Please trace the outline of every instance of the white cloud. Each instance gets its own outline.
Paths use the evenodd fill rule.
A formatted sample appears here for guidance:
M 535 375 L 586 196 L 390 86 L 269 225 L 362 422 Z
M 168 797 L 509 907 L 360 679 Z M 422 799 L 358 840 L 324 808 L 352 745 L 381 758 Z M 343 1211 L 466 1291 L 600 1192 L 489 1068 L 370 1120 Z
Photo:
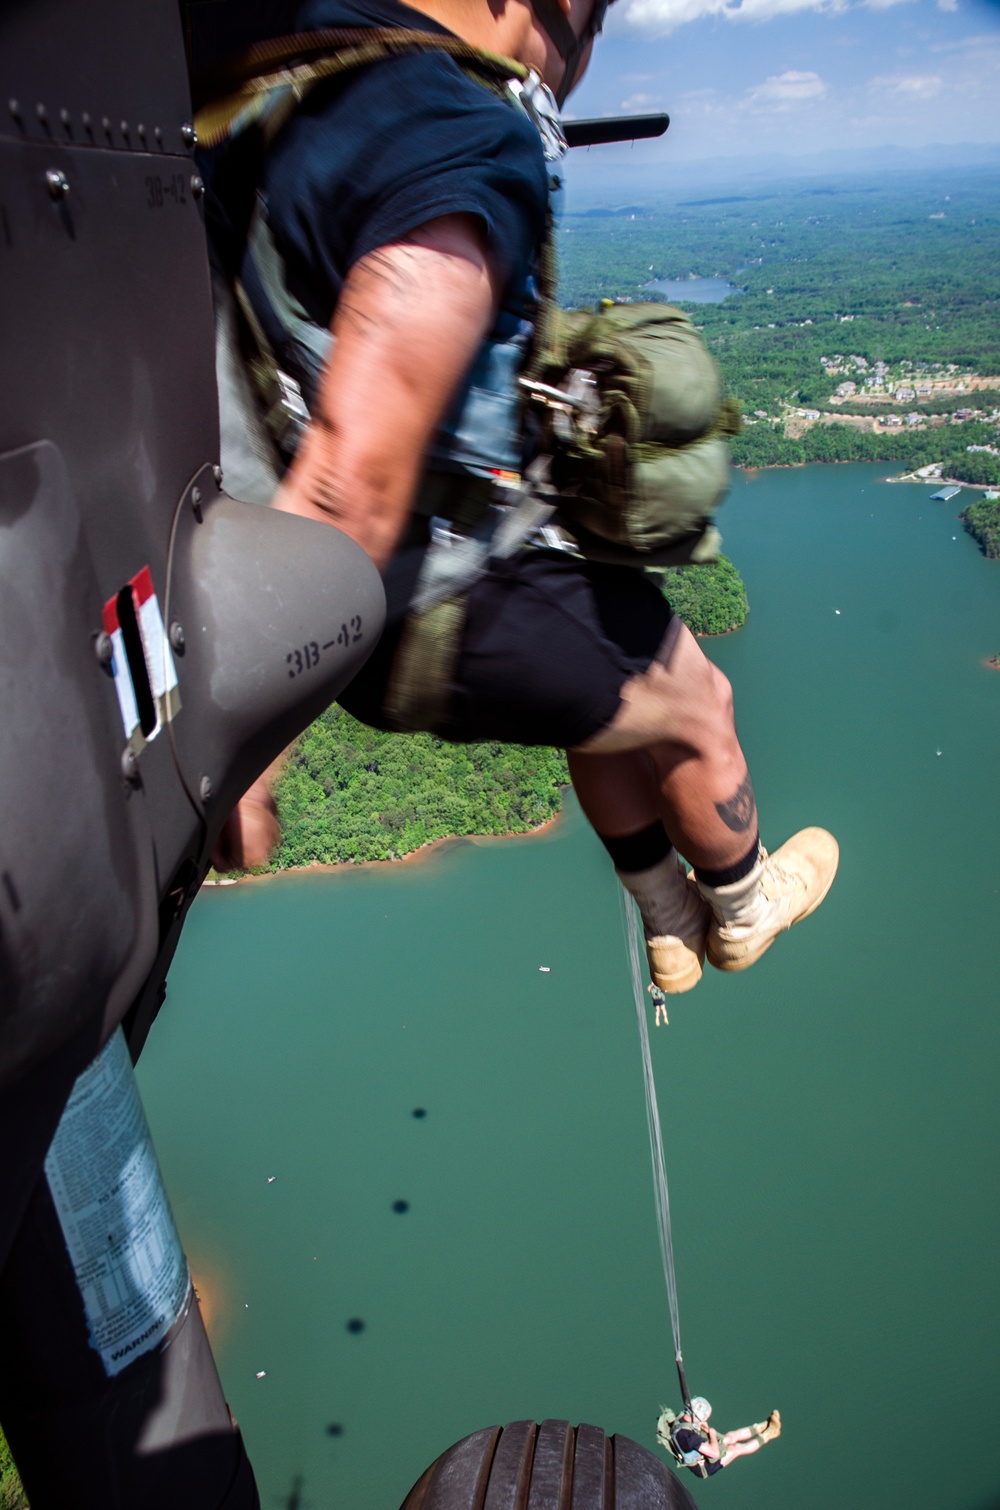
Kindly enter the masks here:
M 662 97 L 660 96 L 641 91 L 635 93 L 620 101 L 619 108 L 623 113 L 632 113 L 644 111 L 649 111 L 662 104 Z
M 931 99 L 940 94 L 942 87 L 942 79 L 936 75 L 896 75 L 873 77 L 869 82 L 872 89 L 900 98 L 917 99 Z
M 665 34 L 688 22 L 706 17 L 721 16 L 738 21 L 764 21 L 779 16 L 807 10 L 829 13 L 840 13 L 852 8 L 853 0 L 626 0 L 625 13 L 629 22 L 638 27 L 660 34 Z M 855 0 L 870 9 L 883 9 L 913 0 Z M 956 8 L 959 0 L 938 0 L 946 8 Z
M 1000 32 L 969 36 L 959 39 L 931 44 L 930 51 L 934 53 L 959 52 L 971 52 L 981 57 L 984 52 L 996 52 L 1000 47 Z
M 826 93 L 827 85 L 815 72 L 789 70 L 778 76 L 770 76 L 762 83 L 750 91 L 750 100 L 759 102 L 781 104 L 819 97 Z
M 627 0 L 626 17 L 633 25 L 660 33 L 669 32 L 686 23 L 710 16 L 726 16 L 731 19 L 748 19 L 748 10 L 764 11 L 769 15 L 815 7 L 818 0 L 746 0 L 741 5 L 740 0 Z
M 958 0 L 937 0 L 937 5 L 940 10 L 947 12 L 956 12 L 959 8 Z
M 806 104 L 823 98 L 828 92 L 828 84 L 815 72 L 790 70 L 780 75 L 772 76 L 739 96 L 722 95 L 716 89 L 702 89 L 685 91 L 675 98 L 676 113 L 688 120 L 742 122 L 755 117 L 758 121 L 783 115 Z

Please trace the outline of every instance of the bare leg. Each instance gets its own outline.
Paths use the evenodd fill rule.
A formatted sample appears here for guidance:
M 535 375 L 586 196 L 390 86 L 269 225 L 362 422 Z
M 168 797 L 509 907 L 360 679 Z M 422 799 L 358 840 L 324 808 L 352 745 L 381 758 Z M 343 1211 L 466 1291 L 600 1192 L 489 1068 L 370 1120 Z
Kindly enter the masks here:
M 739 1429 L 726 1433 L 722 1440 L 723 1453 L 722 1462 L 724 1466 L 737 1457 L 755 1453 L 763 1445 L 781 1435 L 781 1420 L 779 1411 L 773 1410 L 765 1422 Z
M 704 655 L 692 634 L 676 619 L 658 660 L 626 684 L 618 713 L 613 721 L 570 755 L 570 769 L 585 812 L 599 833 L 610 836 L 637 831 L 661 814 L 673 841 L 691 863 L 715 870 L 732 866 L 745 856 L 758 827 L 752 783 L 735 730 L 732 695 L 728 680 Z
M 671 745 L 656 746 L 650 752 L 660 779 L 665 826 L 679 848 L 692 865 L 710 870 L 725 870 L 745 857 L 758 831 L 758 817 L 752 781 L 733 729 L 732 738 L 742 769 L 737 776 L 733 769 L 738 760 L 728 758 L 728 752 L 717 750 L 712 754 L 692 756 Z
M 649 753 L 640 750 L 604 755 L 589 755 L 577 750 L 570 750 L 567 757 L 573 785 L 584 812 L 597 832 L 606 837 L 615 838 L 636 833 L 665 815 L 657 770 Z
M 723 1454 L 721 1460 L 723 1466 L 727 1466 L 730 1462 L 741 1456 L 754 1454 L 759 1450 L 762 1444 L 759 1438 L 754 1436 L 749 1428 L 744 1428 L 724 1434 L 723 1442 Z

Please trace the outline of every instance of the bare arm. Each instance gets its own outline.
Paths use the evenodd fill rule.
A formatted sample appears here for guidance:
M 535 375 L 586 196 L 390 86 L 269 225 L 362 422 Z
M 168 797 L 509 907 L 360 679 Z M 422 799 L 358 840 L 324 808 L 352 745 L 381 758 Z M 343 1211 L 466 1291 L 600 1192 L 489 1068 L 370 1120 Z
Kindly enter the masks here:
M 323 378 L 313 420 L 274 506 L 335 525 L 355 539 L 382 569 L 402 533 L 421 473 L 427 446 L 492 323 L 500 292 L 487 259 L 481 223 L 469 215 L 451 215 L 427 223 L 400 241 L 374 251 L 354 266 L 345 284 L 332 325 L 335 346 Z
M 707 1426 L 708 1436 L 708 1440 L 702 1449 L 702 1455 L 711 1459 L 716 1459 L 722 1456 L 723 1449 L 720 1443 L 719 1437 L 715 1429 L 711 1426 Z
M 356 264 L 345 283 L 332 326 L 335 346 L 323 377 L 313 419 L 274 507 L 340 527 L 367 551 L 380 569 L 384 567 L 405 526 L 422 470 L 426 448 L 493 321 L 500 291 L 485 256 L 485 240 L 480 224 L 473 216 L 451 215 L 427 223 L 399 242 L 380 248 Z M 250 789 L 226 823 L 215 849 L 212 862 L 221 869 L 265 864 L 280 837 L 267 772 Z

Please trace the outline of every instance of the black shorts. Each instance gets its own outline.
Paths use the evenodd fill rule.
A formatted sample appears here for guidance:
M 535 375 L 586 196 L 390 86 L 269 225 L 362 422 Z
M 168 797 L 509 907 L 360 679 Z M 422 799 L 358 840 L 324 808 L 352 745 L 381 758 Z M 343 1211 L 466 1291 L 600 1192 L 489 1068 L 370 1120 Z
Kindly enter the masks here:
M 494 563 L 468 592 L 466 618 L 445 719 L 435 732 L 453 742 L 495 741 L 566 748 L 577 746 L 612 721 L 618 710 L 623 686 L 632 676 L 645 671 L 657 655 L 674 614 L 653 581 L 634 569 L 586 562 L 562 552 L 530 549 Z M 391 621 L 370 659 L 339 700 L 347 711 L 371 726 L 389 728 L 381 708 L 403 624 Z

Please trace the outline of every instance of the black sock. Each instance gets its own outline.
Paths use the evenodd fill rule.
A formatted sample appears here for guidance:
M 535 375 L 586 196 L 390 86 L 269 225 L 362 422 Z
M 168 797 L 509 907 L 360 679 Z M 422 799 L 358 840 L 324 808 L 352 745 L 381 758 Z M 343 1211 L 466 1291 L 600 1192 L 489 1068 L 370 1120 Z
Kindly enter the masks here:
M 620 837 L 609 837 L 598 835 L 609 854 L 617 871 L 627 874 L 647 870 L 665 859 L 673 845 L 660 820 L 656 820 L 645 828 L 635 833 Z
M 695 868 L 696 879 L 705 885 L 716 887 L 730 885 L 744 878 L 753 868 L 759 856 L 759 833 L 744 857 L 729 868 L 722 870 L 709 870 L 699 866 Z

